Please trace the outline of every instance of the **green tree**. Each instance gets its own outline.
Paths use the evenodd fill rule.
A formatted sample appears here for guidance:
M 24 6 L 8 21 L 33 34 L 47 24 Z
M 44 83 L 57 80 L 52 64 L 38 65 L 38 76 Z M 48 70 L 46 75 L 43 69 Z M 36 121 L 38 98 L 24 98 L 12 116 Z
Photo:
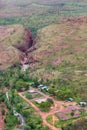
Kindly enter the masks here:
M 3 116 L 4 114 L 5 116 L 5 109 L 2 108 L 1 112 Z

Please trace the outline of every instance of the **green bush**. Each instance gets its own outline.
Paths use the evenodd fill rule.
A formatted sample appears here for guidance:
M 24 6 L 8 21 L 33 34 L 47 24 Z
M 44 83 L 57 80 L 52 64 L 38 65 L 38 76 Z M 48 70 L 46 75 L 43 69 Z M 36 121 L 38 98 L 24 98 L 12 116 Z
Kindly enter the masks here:
M 5 120 L 4 120 L 6 124 L 6 130 L 8 130 L 9 128 L 9 130 L 14 128 L 18 123 L 18 118 L 13 115 L 10 113 L 8 115 L 7 113 Z
M 31 99 L 33 98 L 31 94 L 30 93 L 26 93 L 25 97 L 26 95 L 26 98 Z
M 5 116 L 5 109 L 2 108 L 1 112 L 3 116 L 4 114 Z

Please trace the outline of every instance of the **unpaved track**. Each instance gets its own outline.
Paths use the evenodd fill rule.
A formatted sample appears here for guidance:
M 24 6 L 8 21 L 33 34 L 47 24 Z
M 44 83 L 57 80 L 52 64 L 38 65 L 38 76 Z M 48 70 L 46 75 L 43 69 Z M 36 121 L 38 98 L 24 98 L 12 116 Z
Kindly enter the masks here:
M 21 97 L 34 108 L 38 113 L 38 115 L 39 113 L 42 118 L 44 124 L 50 128 L 50 130 L 61 130 L 61 128 L 56 128 L 48 123 L 46 120 L 46 116 L 44 116 L 45 114 L 43 111 L 42 113 L 38 107 L 37 107 L 29 100 L 24 96 L 23 97 L 22 93 L 18 93 L 19 96 Z M 48 114 L 47 113 L 47 115 L 48 115 Z
M 50 97 L 50 96 L 45 94 L 41 92 L 37 89 L 35 90 L 45 98 L 49 98 L 53 100 L 54 104 L 53 108 L 48 112 L 41 112 L 41 111 L 37 106 L 33 104 L 32 100 L 27 99 L 24 95 L 23 97 L 23 93 L 19 92 L 18 95 L 21 97 L 35 109 L 42 118 L 44 125 L 48 126 L 50 129 L 51 130 L 61 130 L 61 128 L 56 128 L 52 125 L 48 123 L 46 119 L 49 115 L 53 115 L 59 112 L 64 110 L 66 108 L 64 106 L 74 105 L 77 103 L 73 102 L 68 103 L 70 102 L 58 101 L 52 97 Z

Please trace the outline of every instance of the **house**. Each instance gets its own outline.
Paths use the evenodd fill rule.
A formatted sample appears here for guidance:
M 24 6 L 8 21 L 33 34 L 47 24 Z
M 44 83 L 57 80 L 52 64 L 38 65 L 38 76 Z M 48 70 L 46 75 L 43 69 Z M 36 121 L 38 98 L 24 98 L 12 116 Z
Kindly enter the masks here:
M 39 90 L 40 89 L 45 86 L 41 84 L 37 86 Z
M 73 100 L 73 98 L 68 98 L 67 101 L 72 102 Z
M 41 89 L 41 90 L 45 90 L 48 91 L 48 87 L 47 86 L 43 86 Z
M 47 100 L 47 98 L 41 98 L 40 99 L 36 99 L 34 100 L 38 103 L 46 102 Z
M 36 93 L 37 92 L 33 89 L 29 90 L 28 92 L 32 94 Z
M 48 91 L 48 87 L 41 84 L 37 86 L 38 88 L 39 89 Z
M 87 104 L 86 102 L 79 102 L 79 105 L 82 107 L 86 106 Z

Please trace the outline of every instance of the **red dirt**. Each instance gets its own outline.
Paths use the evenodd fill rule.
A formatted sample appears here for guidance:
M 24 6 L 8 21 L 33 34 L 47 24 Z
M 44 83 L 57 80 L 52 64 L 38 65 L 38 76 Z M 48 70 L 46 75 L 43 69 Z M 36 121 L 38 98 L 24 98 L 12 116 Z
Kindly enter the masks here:
M 20 96 L 33 107 L 38 113 L 39 114 L 41 115 L 44 125 L 48 126 L 50 129 L 51 130 L 62 130 L 60 129 L 61 128 L 57 129 L 53 126 L 49 124 L 46 120 L 46 113 L 41 112 L 39 108 L 34 105 L 31 101 L 26 98 L 20 93 L 17 94 Z
M 24 93 L 18 93 L 19 97 L 20 96 L 34 108 L 42 118 L 44 125 L 48 126 L 50 129 L 51 130 L 61 130 L 61 128 L 56 128 L 52 125 L 47 122 L 46 119 L 49 115 L 53 115 L 57 113 L 65 110 L 65 106 L 68 107 L 70 105 L 76 105 L 76 103 L 74 102 L 70 102 L 58 101 L 52 97 L 50 97 L 50 96 L 43 93 L 36 89 L 36 91 L 40 94 L 45 98 L 51 98 L 53 100 L 54 104 L 54 105 L 50 110 L 49 112 L 41 112 L 41 111 L 38 107 L 33 104 L 32 100 L 28 100 L 25 96 L 21 95 Z

